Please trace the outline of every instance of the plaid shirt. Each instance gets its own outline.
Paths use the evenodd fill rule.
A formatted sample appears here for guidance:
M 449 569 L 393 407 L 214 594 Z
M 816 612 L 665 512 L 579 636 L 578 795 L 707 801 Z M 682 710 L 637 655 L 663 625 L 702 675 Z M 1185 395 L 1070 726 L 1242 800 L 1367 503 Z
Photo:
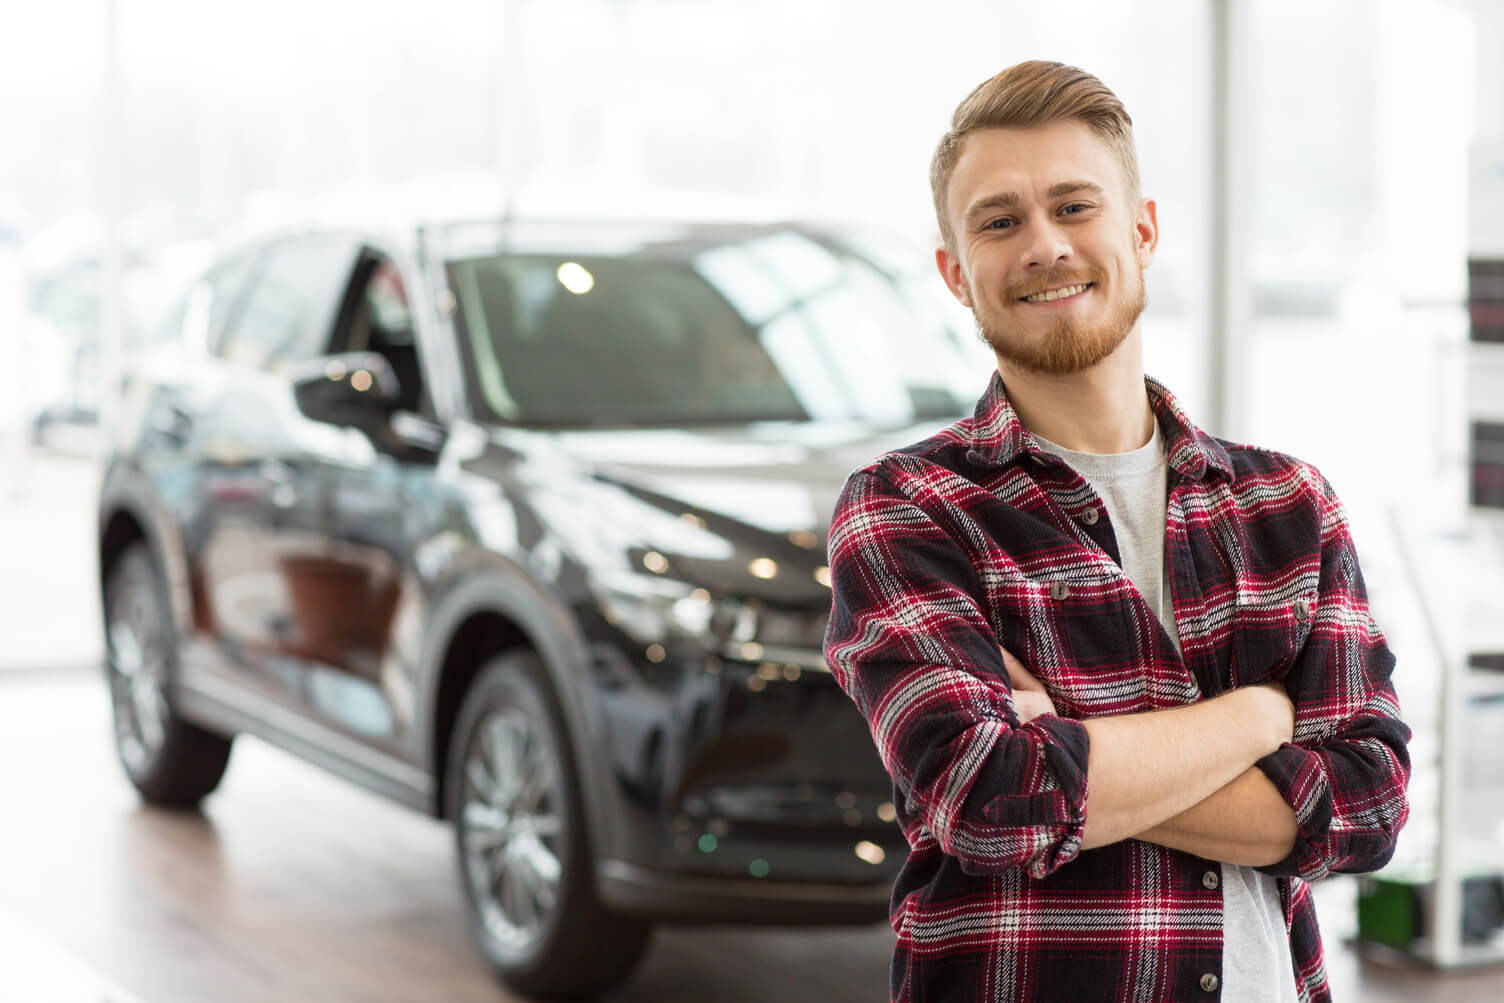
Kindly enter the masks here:
M 1277 876 L 1301 1001 L 1330 999 L 1309 882 L 1335 872 L 1365 872 L 1386 863 L 1407 813 L 1408 738 L 1390 681 L 1394 660 L 1371 616 L 1343 509 L 1316 469 L 1285 455 L 1214 439 L 1193 426 L 1161 384 L 1145 381 L 1165 441 L 1168 470 L 1166 561 L 1183 656 L 1122 570 L 1104 505 L 1080 475 L 1040 447 L 1016 416 L 996 375 L 974 415 L 913 446 L 885 455 L 851 476 L 836 508 L 829 541 L 834 598 L 825 651 L 838 682 L 862 711 L 894 785 L 899 818 L 911 849 L 892 896 L 891 920 L 898 937 L 890 985 L 894 1001 L 1210 1001 L 1220 997 L 1223 892 L 1209 876 L 1218 863 L 1135 839 L 1082 851 L 1089 746 L 1083 718 L 1166 709 L 1267 680 L 1282 680 L 1296 708 L 1294 740 L 1257 762 L 1295 812 L 1299 832 L 1289 857 L 1262 871 Z M 997 645 L 1015 653 L 1046 686 L 1059 713 L 1019 723 Z

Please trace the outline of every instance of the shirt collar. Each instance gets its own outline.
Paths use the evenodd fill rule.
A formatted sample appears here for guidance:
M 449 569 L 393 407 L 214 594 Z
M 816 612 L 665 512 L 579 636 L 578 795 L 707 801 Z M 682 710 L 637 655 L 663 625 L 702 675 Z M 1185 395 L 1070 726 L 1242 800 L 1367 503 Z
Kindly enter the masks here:
M 1150 403 L 1165 441 L 1167 464 L 1188 479 L 1201 480 L 1212 469 L 1231 477 L 1231 460 L 1222 444 L 1192 424 L 1167 388 L 1147 375 L 1145 383 Z M 967 456 L 980 465 L 1001 467 L 1024 456 L 1042 456 L 1044 452 L 1018 417 L 1007 397 L 1000 374 L 994 372 L 986 390 L 978 402 L 970 432 L 971 446 Z

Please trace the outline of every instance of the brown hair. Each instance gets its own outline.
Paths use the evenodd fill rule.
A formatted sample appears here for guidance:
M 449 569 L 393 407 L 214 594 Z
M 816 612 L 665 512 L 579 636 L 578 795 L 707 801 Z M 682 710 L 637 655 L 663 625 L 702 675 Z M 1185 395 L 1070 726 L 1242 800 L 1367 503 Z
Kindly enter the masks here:
M 1097 134 L 1121 162 L 1129 196 L 1137 201 L 1140 183 L 1130 117 L 1118 97 L 1096 77 L 1076 67 L 1049 61 L 1026 61 L 1007 68 L 974 89 L 955 109 L 949 130 L 941 139 L 931 160 L 930 178 L 937 219 L 946 246 L 954 250 L 954 237 L 945 207 L 949 183 L 967 134 L 984 128 L 1036 128 L 1067 119 L 1081 120 Z

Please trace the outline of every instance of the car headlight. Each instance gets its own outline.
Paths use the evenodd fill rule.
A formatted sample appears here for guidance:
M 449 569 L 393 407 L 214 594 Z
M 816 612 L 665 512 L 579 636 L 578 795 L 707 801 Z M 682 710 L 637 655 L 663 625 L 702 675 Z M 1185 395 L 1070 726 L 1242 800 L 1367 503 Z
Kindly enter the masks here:
M 700 652 L 738 660 L 787 662 L 815 668 L 825 668 L 821 652 L 828 610 L 791 610 L 733 596 L 715 597 L 706 589 L 669 579 L 629 574 L 599 575 L 591 583 L 605 619 L 643 645 L 692 646 Z

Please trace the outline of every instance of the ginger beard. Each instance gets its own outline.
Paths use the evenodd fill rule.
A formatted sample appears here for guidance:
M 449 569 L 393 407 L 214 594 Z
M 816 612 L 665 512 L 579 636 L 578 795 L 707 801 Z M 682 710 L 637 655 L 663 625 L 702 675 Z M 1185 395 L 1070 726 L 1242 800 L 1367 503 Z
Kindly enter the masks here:
M 1048 376 L 1070 375 L 1091 368 L 1113 353 L 1126 338 L 1144 310 L 1146 301 L 1142 269 L 1134 268 L 1130 274 L 1135 284 L 1123 289 L 1122 294 L 1099 315 L 1083 321 L 1064 315 L 1056 318 L 1042 334 L 1027 335 L 998 318 L 985 316 L 980 300 L 974 296 L 972 311 L 977 324 L 979 337 L 1002 359 L 1025 371 Z M 1017 310 L 1031 309 L 1018 298 L 1047 288 L 1084 283 L 1094 283 L 1091 293 L 1099 291 L 1105 277 L 1101 272 L 1087 271 L 1074 273 L 1054 273 L 1008 293 L 1007 300 Z

